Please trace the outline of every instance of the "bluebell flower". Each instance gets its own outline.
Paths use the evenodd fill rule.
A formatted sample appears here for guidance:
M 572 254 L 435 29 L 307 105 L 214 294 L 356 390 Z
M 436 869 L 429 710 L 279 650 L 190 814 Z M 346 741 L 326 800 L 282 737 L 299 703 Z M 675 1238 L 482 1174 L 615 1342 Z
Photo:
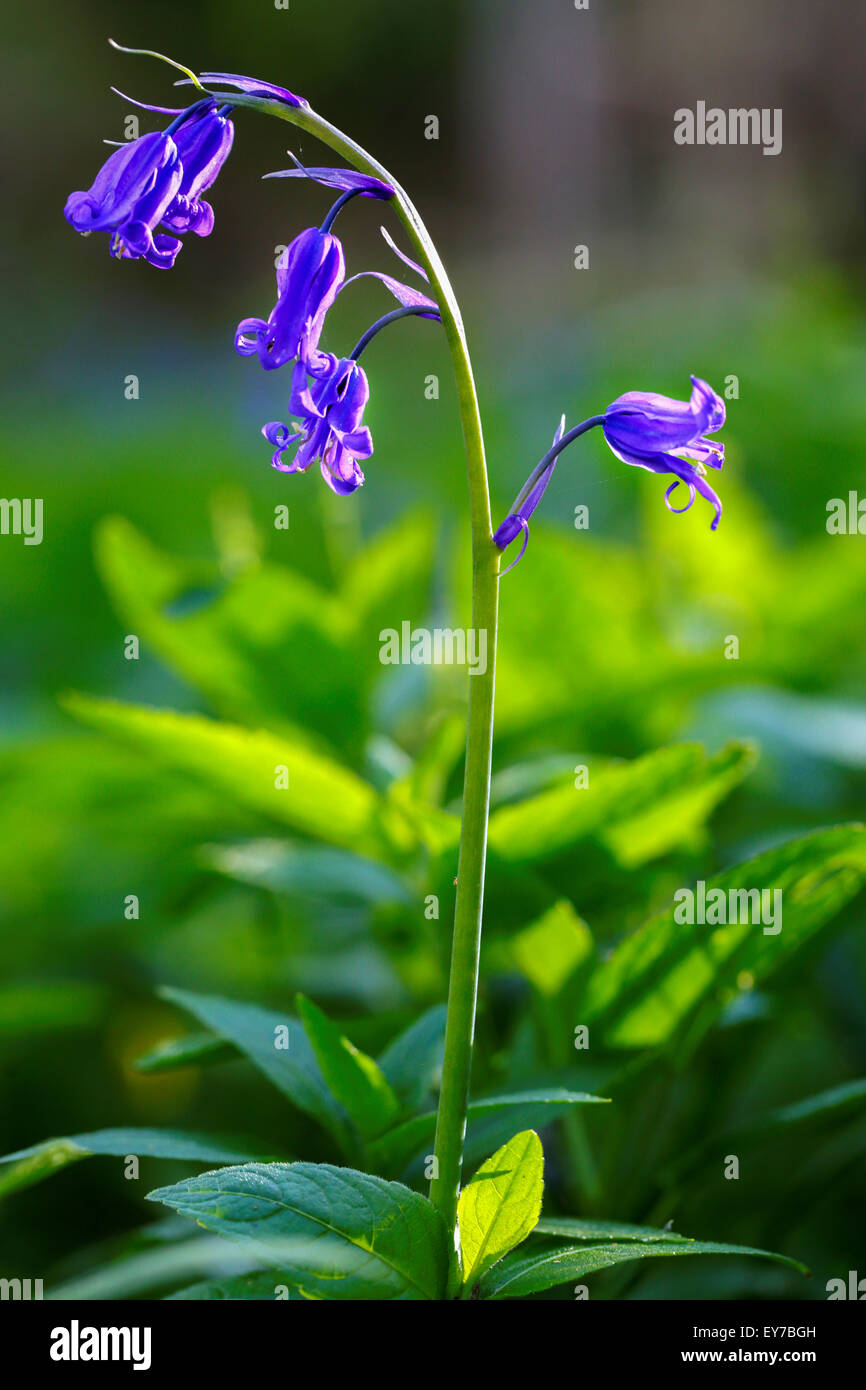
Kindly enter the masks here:
M 358 461 L 367 459 L 374 453 L 369 427 L 363 425 L 363 413 L 369 398 L 369 385 L 363 368 L 353 358 L 339 359 L 332 354 L 317 353 L 311 361 L 297 363 L 293 372 L 289 411 L 300 423 L 292 429 L 281 422 L 269 422 L 261 431 L 276 448 L 272 458 L 272 466 L 282 472 L 304 472 L 318 460 L 325 480 L 335 493 L 346 495 L 357 489 L 365 480 Z M 293 444 L 298 446 L 290 462 L 284 462 L 282 456 Z
M 234 136 L 234 126 L 228 115 L 228 108 L 220 108 L 214 101 L 210 106 L 193 111 L 176 127 L 173 138 L 182 164 L 182 179 L 175 197 L 163 216 L 163 224 L 177 232 L 191 231 L 200 236 L 210 235 L 214 224 L 214 213 L 209 203 L 201 199 L 201 194 L 212 186 L 231 150 Z
M 179 190 L 183 175 L 180 157 L 172 136 L 167 132 L 152 132 L 114 150 L 101 169 L 89 191 L 72 192 L 66 203 L 63 214 L 74 229 L 84 235 L 94 232 L 108 232 L 110 239 L 110 255 L 125 259 L 142 258 L 161 269 L 171 267 L 181 244 L 178 239 L 155 231 Z
M 670 511 L 688 511 L 699 492 L 715 508 L 711 529 L 716 530 L 722 511 L 720 499 L 706 480 L 706 468 L 720 469 L 724 462 L 724 445 L 706 437 L 721 428 L 725 421 L 725 404 L 706 382 L 692 375 L 692 393 L 687 403 L 653 393 L 629 392 L 616 399 L 605 412 L 603 430 L 608 444 L 616 456 L 624 462 L 653 472 L 674 474 L 674 481 L 665 492 L 665 502 Z M 689 500 L 684 507 L 676 508 L 670 503 L 671 494 L 681 482 L 689 488 Z
M 257 318 L 245 318 L 238 326 L 235 337 L 235 348 L 243 356 L 257 355 L 263 367 L 272 370 L 294 359 L 307 359 L 316 351 L 326 315 L 345 279 L 345 264 L 342 246 L 338 238 L 317 228 L 309 228 L 299 234 L 280 258 L 277 267 L 277 301 L 267 321 Z
M 522 533 L 524 545 L 504 574 L 522 559 L 528 542 L 529 520 L 550 482 L 559 455 L 574 439 L 600 425 L 610 448 L 620 460 L 652 472 L 674 474 L 674 481 L 665 492 L 665 503 L 670 511 L 681 512 L 690 509 L 698 492 L 714 505 L 714 517 L 710 527 L 715 531 L 722 511 L 721 501 L 706 480 L 706 467 L 720 469 L 724 461 L 724 444 L 706 437 L 721 428 L 725 420 L 725 404 L 706 382 L 693 376 L 691 397 L 686 403 L 653 393 L 629 392 L 616 399 L 603 415 L 593 416 L 564 432 L 564 415 L 549 450 L 532 471 L 507 515 L 493 535 L 493 543 L 503 551 Z M 682 509 L 672 506 L 670 495 L 682 481 L 689 489 L 689 500 Z

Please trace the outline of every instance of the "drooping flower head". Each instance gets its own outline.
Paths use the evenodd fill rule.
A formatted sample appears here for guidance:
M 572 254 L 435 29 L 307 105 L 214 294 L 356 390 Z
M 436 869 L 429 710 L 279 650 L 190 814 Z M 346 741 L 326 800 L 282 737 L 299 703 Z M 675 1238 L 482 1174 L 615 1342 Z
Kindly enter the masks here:
M 182 179 L 176 195 L 163 217 L 164 224 L 177 232 L 191 231 L 200 236 L 210 235 L 214 224 L 213 208 L 200 197 L 215 181 L 232 148 L 235 128 L 228 115 L 229 108 L 219 108 L 215 100 L 210 106 L 193 110 L 176 129 L 173 137 L 181 161 Z
M 179 154 L 172 136 L 167 132 L 152 132 L 113 151 L 101 169 L 89 190 L 71 193 L 66 203 L 63 214 L 74 229 L 85 236 L 95 231 L 109 233 L 111 256 L 124 259 L 142 258 L 161 269 L 172 265 L 181 244 L 176 238 L 155 231 L 180 188 L 183 172 Z
M 724 462 L 724 445 L 706 437 L 721 428 L 725 421 L 725 404 L 706 382 L 692 375 L 692 392 L 689 401 L 678 401 L 655 393 L 629 392 L 616 399 L 605 412 L 603 430 L 608 444 L 616 456 L 624 462 L 657 473 L 671 473 L 675 479 L 665 493 L 665 502 L 669 510 L 681 512 L 690 509 L 698 492 L 714 506 L 714 515 L 710 528 L 716 530 L 722 510 L 720 499 L 706 480 L 706 468 L 720 469 Z M 681 482 L 689 488 L 689 500 L 683 508 L 672 507 L 669 496 Z
M 664 497 L 667 508 L 678 513 L 690 509 L 698 492 L 714 505 L 713 531 L 717 527 L 723 506 L 706 479 L 706 467 L 720 469 L 724 461 L 724 445 L 705 436 L 721 428 L 725 420 L 725 404 L 706 382 L 692 376 L 693 391 L 687 403 L 653 393 L 629 392 L 616 399 L 603 415 L 593 416 L 564 432 L 564 416 L 549 449 L 530 474 L 508 514 L 493 535 L 493 543 L 503 551 L 522 533 L 523 543 L 519 553 L 508 569 L 513 568 L 524 554 L 529 539 L 529 520 L 550 482 L 559 454 L 573 441 L 591 429 L 602 426 L 609 448 L 624 462 L 657 473 L 671 473 L 675 476 Z M 675 508 L 669 498 L 681 481 L 689 488 L 689 500 L 685 507 Z
M 304 472 L 318 460 L 325 480 L 335 493 L 346 495 L 356 490 L 365 480 L 358 461 L 372 457 L 373 445 L 369 428 L 363 424 L 363 413 L 369 398 L 369 385 L 363 368 L 353 358 L 339 359 L 332 354 L 318 353 L 311 363 L 298 362 L 293 372 L 289 411 L 300 422 L 292 429 L 280 422 L 271 422 L 262 427 L 262 433 L 276 448 L 272 460 L 273 467 L 284 472 Z M 282 456 L 293 444 L 298 446 L 290 461 L 285 463 Z
M 262 367 L 274 369 L 294 359 L 306 359 L 316 351 L 326 315 L 345 279 L 345 263 L 342 245 L 336 236 L 316 228 L 308 228 L 297 236 L 280 258 L 277 267 L 277 301 L 267 321 L 257 318 L 245 318 L 238 326 L 235 337 L 235 348 L 243 357 L 257 354 Z
M 226 108 L 220 108 L 214 99 L 206 98 L 187 109 L 172 113 L 176 117 L 164 132 L 151 133 L 115 150 L 106 162 L 89 191 L 72 193 L 67 201 L 64 214 L 71 225 L 85 236 L 92 231 L 107 231 L 110 235 L 110 255 L 125 259 L 144 259 L 161 269 L 172 266 L 182 243 L 176 236 L 157 230 L 160 226 L 172 233 L 191 231 L 202 237 L 210 234 L 214 223 L 213 208 L 199 197 L 214 182 L 232 147 L 234 129 Z M 164 112 L 170 109 L 135 102 L 145 109 Z

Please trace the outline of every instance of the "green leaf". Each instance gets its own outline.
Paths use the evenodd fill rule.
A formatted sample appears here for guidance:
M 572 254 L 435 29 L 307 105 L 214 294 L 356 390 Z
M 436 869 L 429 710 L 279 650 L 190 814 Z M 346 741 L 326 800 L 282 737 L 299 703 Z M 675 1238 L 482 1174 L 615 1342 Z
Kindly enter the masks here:
M 781 931 L 767 935 L 762 925 L 743 922 L 724 925 L 677 922 L 678 905 L 673 904 L 623 940 L 608 960 L 600 961 L 588 981 L 579 1016 L 588 1023 L 595 1021 L 594 1035 L 609 1046 L 633 1048 L 663 1044 L 681 1029 L 679 1047 L 686 1048 L 685 1028 L 688 1024 L 688 1044 L 693 1045 L 733 998 L 743 973 L 757 982 L 794 954 L 855 895 L 866 877 L 866 831 L 855 825 L 818 831 L 767 851 L 708 880 L 706 890 L 781 889 L 783 909 Z
M 385 866 L 343 851 L 282 840 L 259 840 L 204 846 L 201 852 L 202 859 L 220 873 L 236 880 L 282 894 L 289 894 L 310 899 L 335 898 L 374 904 L 410 902 L 409 891 L 399 877 Z
M 646 1243 L 669 1242 L 681 1242 L 689 1239 L 668 1230 L 612 1221 L 563 1217 L 544 1217 L 539 1220 L 532 1234 L 538 1236 L 555 1236 L 575 1241 L 606 1241 L 619 1243 L 632 1240 Z
M 757 1143 L 774 1136 L 781 1131 L 840 1121 L 844 1123 L 851 1115 L 860 1115 L 866 1106 L 866 1078 L 861 1078 L 829 1089 L 808 1098 L 779 1107 L 743 1124 L 710 1135 L 671 1164 L 662 1178 L 665 1184 L 680 1180 L 683 1174 L 693 1170 L 712 1154 L 731 1151 L 730 1145 Z
M 202 996 L 183 990 L 166 988 L 160 991 L 163 997 L 175 1003 L 213 1030 L 219 1037 L 232 1043 L 280 1090 L 300 1109 L 313 1117 L 328 1130 L 347 1153 L 353 1152 L 354 1140 L 346 1113 L 333 1096 L 325 1081 L 303 1027 L 295 1018 L 250 1005 L 228 1000 L 215 996 Z M 287 1041 L 288 1047 L 276 1045 Z
M 75 1162 L 93 1155 L 124 1157 L 131 1155 L 198 1162 L 231 1164 L 268 1156 L 206 1134 L 147 1128 L 116 1128 L 53 1139 L 0 1157 L 0 1163 L 14 1165 L 0 1172 L 0 1197 L 35 1184 Z
M 54 1286 L 45 1294 L 49 1300 L 70 1302 L 112 1300 L 156 1295 L 161 1291 L 176 1288 L 193 1279 L 221 1279 L 247 1270 L 249 1263 L 240 1252 L 215 1236 L 198 1233 L 188 1240 L 160 1239 L 152 1234 L 157 1227 L 134 1233 L 133 1239 L 138 1247 Z M 83 1264 L 83 1251 L 75 1263 Z
M 511 937 L 509 943 L 510 951 L 519 969 L 541 994 L 552 997 L 559 993 L 573 973 L 593 955 L 594 945 L 590 930 L 568 900 L 563 899 L 557 902 L 537 920 Z
M 250 1272 L 215 1281 L 205 1281 L 195 1284 L 169 1296 L 169 1301 L 218 1301 L 227 1300 L 250 1301 L 304 1301 L 304 1295 L 288 1284 L 288 1277 L 275 1270 Z M 277 1288 L 288 1290 L 278 1295 Z
M 570 775 L 566 784 L 497 811 L 490 817 L 489 844 L 504 860 L 523 863 L 548 859 L 588 837 L 596 837 L 624 867 L 635 867 L 672 850 L 692 837 L 718 803 L 751 770 L 756 757 L 750 745 L 732 744 L 710 758 L 699 745 L 683 744 L 654 751 L 630 763 L 611 765 L 591 774 L 588 787 L 577 789 Z
M 314 1003 L 302 995 L 297 995 L 298 1011 L 326 1082 L 332 1093 L 349 1115 L 364 1138 L 370 1138 L 380 1133 L 394 1121 L 400 1109 L 398 1101 L 385 1077 L 374 1060 L 354 1046 Z
M 518 1298 L 528 1296 L 620 1263 L 645 1258 L 691 1256 L 703 1254 L 712 1255 L 757 1256 L 788 1265 L 804 1274 L 809 1272 L 800 1262 L 786 1256 L 749 1247 L 696 1241 L 645 1243 L 634 1241 L 629 1243 L 588 1246 L 565 1244 L 531 1255 L 512 1256 L 505 1260 L 481 1282 L 481 1296 L 490 1299 Z
M 463 1274 L 463 1297 L 470 1293 L 482 1275 L 529 1235 L 537 1224 L 543 1193 L 544 1157 L 540 1139 L 534 1131 L 528 1130 L 516 1135 L 484 1162 L 459 1196 L 458 1217 Z
M 207 1065 L 230 1059 L 239 1055 L 236 1046 L 210 1033 L 195 1033 L 160 1043 L 149 1052 L 134 1060 L 132 1064 L 135 1070 L 147 1074 L 160 1073 L 190 1066 Z
M 417 845 L 417 837 L 403 814 L 351 771 L 297 739 L 218 722 L 196 715 L 134 706 L 70 694 L 62 701 L 67 710 L 82 722 L 128 742 L 155 763 L 187 774 L 221 795 L 277 823 L 354 852 L 388 862 L 405 858 Z M 287 769 L 288 786 L 277 785 L 285 775 L 279 769 Z
M 213 564 L 203 565 L 160 552 L 126 520 L 112 516 L 97 528 L 95 543 L 97 564 L 113 602 L 125 623 L 173 669 L 204 694 L 221 714 L 251 725 L 265 724 L 290 734 L 302 728 L 332 734 L 331 701 L 338 701 L 343 715 L 342 726 L 356 734 L 361 721 L 358 684 L 349 644 L 352 610 L 293 570 L 268 564 L 249 564 L 228 577 Z M 192 605 L 184 601 L 191 596 L 199 600 Z M 286 715 L 291 708 L 293 726 Z
M 422 1104 L 438 1081 L 441 1073 L 446 1017 L 445 1005 L 436 1005 L 424 1013 L 418 1020 L 392 1041 L 379 1058 L 379 1064 L 404 1110 L 411 1110 Z
M 273 1265 L 308 1298 L 335 1300 L 438 1300 L 444 1293 L 449 1261 L 447 1231 L 440 1215 L 424 1197 L 399 1184 L 346 1168 L 305 1163 L 242 1166 L 218 1170 L 149 1194 L 149 1200 L 160 1201 L 195 1220 L 203 1227 L 252 1250 L 256 1258 Z
M 469 1103 L 466 1143 L 464 1157 L 470 1163 L 488 1152 L 493 1143 L 500 1143 L 518 1124 L 543 1126 L 558 1118 L 571 1105 L 587 1103 L 606 1103 L 603 1098 L 559 1088 L 542 1088 L 534 1090 L 484 1098 Z M 436 1112 L 429 1112 L 413 1118 L 395 1127 L 370 1145 L 369 1156 L 379 1170 L 401 1174 L 414 1159 L 430 1150 L 435 1133 Z

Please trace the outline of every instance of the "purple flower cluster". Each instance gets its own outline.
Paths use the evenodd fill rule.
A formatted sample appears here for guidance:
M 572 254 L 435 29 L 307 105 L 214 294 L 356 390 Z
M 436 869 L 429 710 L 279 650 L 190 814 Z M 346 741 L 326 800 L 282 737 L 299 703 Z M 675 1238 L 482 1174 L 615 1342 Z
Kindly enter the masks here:
M 88 190 L 70 194 L 63 213 L 72 227 L 84 236 L 96 231 L 108 233 L 110 254 L 119 259 L 142 259 L 159 268 L 171 268 L 182 244 L 177 234 L 190 231 L 202 237 L 210 234 L 214 224 L 213 208 L 201 196 L 214 182 L 233 144 L 234 129 L 227 107 L 220 107 L 215 98 L 208 98 L 181 112 L 165 131 L 149 133 L 113 151 Z
M 320 227 L 304 229 L 286 249 L 277 266 L 277 300 L 267 319 L 252 317 L 240 321 L 235 336 L 235 348 L 242 356 L 255 356 L 267 371 L 294 362 L 288 408 L 295 424 L 273 421 L 264 425 L 261 432 L 275 448 L 271 465 L 282 472 L 304 472 L 317 461 L 327 485 L 338 495 L 349 495 L 365 481 L 361 464 L 373 454 L 372 436 L 362 417 L 369 398 L 369 380 L 357 360 L 371 338 L 394 319 L 412 314 L 439 320 L 437 305 L 427 295 L 382 272 L 364 271 L 346 280 L 344 247 L 330 229 L 343 205 L 355 196 L 386 200 L 392 197 L 394 190 L 377 178 L 346 169 L 296 167 L 267 177 L 306 177 L 341 193 Z M 346 358 L 319 349 L 327 314 L 341 290 L 366 275 L 381 279 L 401 307 L 376 321 Z M 407 258 L 384 233 L 396 254 L 426 280 L 423 269 Z
M 395 189 L 375 176 L 344 168 L 296 167 L 265 177 L 308 178 L 340 193 L 321 226 L 305 229 L 295 238 L 277 264 L 277 300 L 267 319 L 250 316 L 237 325 L 235 347 L 242 356 L 255 356 L 266 371 L 294 363 L 289 408 L 297 423 L 268 422 L 261 431 L 275 448 L 272 465 L 283 472 L 304 472 L 317 460 L 327 484 L 338 494 L 349 494 L 365 481 L 360 462 L 373 455 L 372 438 L 362 416 L 369 397 L 369 382 L 357 359 L 372 338 L 391 321 L 409 314 L 439 321 L 438 305 L 426 294 L 383 272 L 364 271 L 347 281 L 343 246 L 330 229 L 343 206 L 355 196 L 389 201 Z M 297 107 L 307 103 L 282 87 L 238 74 L 203 73 L 204 81 L 238 89 L 242 95 L 219 91 L 182 110 L 135 103 L 145 109 L 175 116 L 165 131 L 147 134 L 112 152 L 89 190 L 71 193 L 64 210 L 67 221 L 83 236 L 95 231 L 108 232 L 110 255 L 122 259 L 142 259 L 159 268 L 171 268 L 181 247 L 181 233 L 209 236 L 214 224 L 213 208 L 201 196 L 213 184 L 233 145 L 234 129 L 228 114 L 248 96 Z M 401 306 L 371 325 L 347 358 L 318 349 L 327 314 L 341 290 L 364 276 L 378 277 Z M 391 249 L 426 281 L 425 271 L 402 253 L 382 229 Z M 297 446 L 288 462 L 283 458 L 290 446 Z

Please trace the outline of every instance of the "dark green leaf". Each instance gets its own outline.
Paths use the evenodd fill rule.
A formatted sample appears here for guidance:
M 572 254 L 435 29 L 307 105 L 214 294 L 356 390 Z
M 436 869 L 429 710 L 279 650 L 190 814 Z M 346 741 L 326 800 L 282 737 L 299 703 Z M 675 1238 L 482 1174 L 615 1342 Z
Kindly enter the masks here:
M 470 1163 L 490 1149 L 492 1143 L 503 1142 L 498 1138 L 491 1141 L 491 1134 L 501 1135 L 503 1128 L 513 1133 L 515 1125 L 542 1126 L 561 1116 L 570 1105 L 589 1103 L 605 1103 L 603 1098 L 557 1088 L 541 1088 L 535 1090 L 485 1098 L 469 1103 L 467 1135 L 464 1157 Z M 415 1157 L 430 1151 L 435 1132 L 436 1113 L 430 1112 L 409 1120 L 391 1130 L 370 1146 L 370 1156 L 380 1170 L 392 1173 L 402 1173 Z
M 166 987 L 161 994 L 194 1016 L 222 1038 L 232 1043 L 276 1086 L 302 1110 L 316 1119 L 334 1136 L 346 1152 L 351 1152 L 354 1142 L 347 1115 L 334 1098 L 323 1077 L 314 1053 L 301 1024 L 293 1017 L 214 996 L 204 996 Z
M 422 1104 L 433 1087 L 437 1085 L 441 1071 L 446 1015 L 445 1005 L 436 1005 L 424 1013 L 418 1020 L 392 1041 L 379 1058 L 379 1064 L 404 1109 L 413 1109 Z
M 326 1083 L 337 1101 L 345 1109 L 363 1137 L 367 1138 L 379 1134 L 394 1121 L 399 1111 L 399 1104 L 388 1082 L 375 1061 L 353 1045 L 316 1005 L 302 995 L 297 996 L 298 1011 Z
M 345 1168 L 304 1163 L 243 1166 L 218 1170 L 152 1193 L 149 1197 L 189 1216 L 205 1228 L 249 1248 L 257 1258 L 272 1264 L 308 1297 L 333 1300 L 412 1300 L 441 1298 L 444 1293 L 449 1259 L 446 1229 L 439 1214 L 425 1198 L 398 1184 Z
M 531 1255 L 520 1254 L 508 1257 L 482 1281 L 481 1296 L 492 1299 L 524 1297 L 623 1262 L 645 1258 L 705 1255 L 757 1256 L 788 1265 L 804 1274 L 808 1273 L 806 1267 L 789 1257 L 749 1247 L 696 1241 L 645 1243 L 634 1241 L 629 1243 L 588 1246 L 566 1244 Z
M 15 1151 L 0 1158 L 0 1163 L 13 1165 L 0 1172 L 0 1196 L 37 1183 L 70 1164 L 93 1155 L 124 1157 L 131 1155 L 198 1162 L 231 1164 L 269 1156 L 209 1135 L 163 1129 L 135 1128 L 116 1128 L 48 1140 L 28 1148 Z

